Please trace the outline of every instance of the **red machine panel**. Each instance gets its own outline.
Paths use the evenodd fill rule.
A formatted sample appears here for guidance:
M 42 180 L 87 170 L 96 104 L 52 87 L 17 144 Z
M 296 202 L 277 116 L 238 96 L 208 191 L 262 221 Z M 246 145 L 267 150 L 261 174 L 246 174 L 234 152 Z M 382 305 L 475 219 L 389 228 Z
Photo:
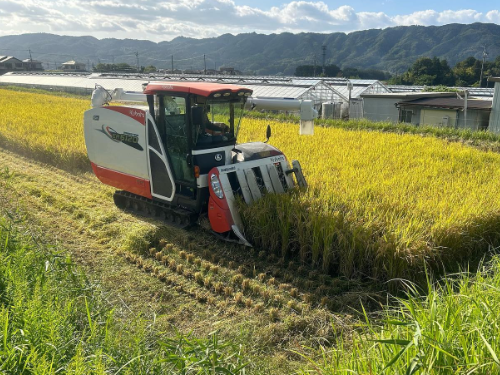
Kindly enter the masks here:
M 152 198 L 150 184 L 149 180 L 144 179 L 108 169 L 103 167 L 98 166 L 92 162 L 91 164 L 94 172 L 98 179 L 105 184 L 115 187 L 115 188 L 127 191 L 150 199 Z

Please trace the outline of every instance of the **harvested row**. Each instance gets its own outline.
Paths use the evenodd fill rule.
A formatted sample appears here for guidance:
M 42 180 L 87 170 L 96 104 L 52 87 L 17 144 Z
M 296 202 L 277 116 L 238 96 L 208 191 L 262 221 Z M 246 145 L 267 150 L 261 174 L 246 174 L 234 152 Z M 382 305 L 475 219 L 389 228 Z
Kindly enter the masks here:
M 368 285 L 329 276 L 295 262 L 285 262 L 274 255 L 261 251 L 241 251 L 240 246 L 214 240 L 212 236 L 194 228 L 189 231 L 161 226 L 159 222 L 147 218 L 135 217 L 114 207 L 112 199 L 113 189 L 101 184 L 96 187 L 96 178 L 84 175 L 77 178 L 67 173 L 63 179 L 55 167 L 49 172 L 47 168 L 41 170 L 35 178 L 20 171 L 28 170 L 28 165 L 17 160 L 19 170 L 4 172 L 13 175 L 7 179 L 9 188 L 25 202 L 28 195 L 35 212 L 47 222 L 62 226 L 69 236 L 74 237 L 74 233 L 83 234 L 108 247 L 131 254 L 129 261 L 152 273 L 155 267 L 162 267 L 155 276 L 167 271 L 170 277 L 176 277 L 177 285 L 186 284 L 185 291 L 195 287 L 201 294 L 217 288 L 216 296 L 222 296 L 220 291 L 224 290 L 224 296 L 217 301 L 233 301 L 238 292 L 246 298 L 251 297 L 256 301 L 252 305 L 267 304 L 271 299 L 275 308 L 286 305 L 291 299 L 296 304 L 307 303 L 312 309 L 319 306 L 335 311 L 346 311 L 348 306 L 359 305 L 359 301 L 369 304 L 373 297 L 367 293 L 370 289 Z M 0 154 L 0 165 L 15 163 L 16 157 L 8 158 Z M 157 259 L 157 253 L 162 253 L 162 259 Z M 204 276 L 201 284 L 200 276 Z
M 184 245 L 177 245 L 160 240 L 155 247 L 150 248 L 148 253 L 128 251 L 124 254 L 128 260 L 163 280 L 173 283 L 172 276 L 178 275 L 188 279 L 181 282 L 188 285 L 187 290 L 196 286 L 216 296 L 223 296 L 226 302 L 232 302 L 233 297 L 237 305 L 246 305 L 246 307 L 254 307 L 259 311 L 263 308 L 288 308 L 298 312 L 305 311 L 318 307 L 324 307 L 337 311 L 347 306 L 346 298 L 355 299 L 358 286 L 355 282 L 348 283 L 340 279 L 333 279 L 327 275 L 321 275 L 304 267 L 297 267 L 292 261 L 288 265 L 282 264 L 280 268 L 272 268 L 267 265 L 277 262 L 259 258 L 257 253 L 245 260 L 238 259 L 232 260 L 227 254 L 220 257 L 217 249 L 204 250 L 192 239 Z M 365 285 L 362 298 L 366 306 L 369 293 Z
M 30 219 L 46 226 L 50 237 L 71 245 L 77 259 L 81 259 L 93 271 L 99 269 L 103 278 L 114 286 L 112 295 L 121 307 L 122 301 L 116 297 L 118 293 L 128 296 L 127 304 L 141 310 L 154 299 L 155 309 L 169 328 L 173 323 L 179 329 L 187 332 L 193 330 L 200 334 L 211 332 L 214 313 L 225 334 L 232 337 L 250 324 L 259 332 L 254 342 L 260 347 L 281 349 L 300 342 L 307 346 L 314 345 L 313 337 L 331 338 L 334 333 L 330 319 L 339 320 L 339 324 L 347 324 L 343 317 L 338 319 L 325 308 L 321 308 L 321 298 L 327 297 L 324 304 L 331 310 L 352 313 L 350 306 L 359 306 L 359 301 L 370 302 L 373 297 L 364 286 L 354 281 L 332 278 L 295 263 L 276 267 L 277 259 L 272 255 L 273 263 L 264 252 L 242 252 L 240 247 L 214 240 L 212 236 L 196 229 L 188 231 L 162 226 L 160 222 L 130 215 L 115 208 L 111 198 L 112 190 L 89 175 L 78 177 L 63 171 L 31 162 L 14 154 L 2 151 L 0 155 L 0 166 L 9 167 L 0 173 L 0 206 L 6 207 L 4 196 L 19 201 L 29 214 Z M 136 265 L 139 270 L 130 271 L 130 267 L 117 267 L 126 260 Z M 306 301 L 308 295 L 314 295 L 321 292 L 314 301 Z M 299 280 L 290 280 L 287 272 Z M 103 257 L 111 258 L 102 264 Z M 300 276 L 294 273 L 300 268 Z

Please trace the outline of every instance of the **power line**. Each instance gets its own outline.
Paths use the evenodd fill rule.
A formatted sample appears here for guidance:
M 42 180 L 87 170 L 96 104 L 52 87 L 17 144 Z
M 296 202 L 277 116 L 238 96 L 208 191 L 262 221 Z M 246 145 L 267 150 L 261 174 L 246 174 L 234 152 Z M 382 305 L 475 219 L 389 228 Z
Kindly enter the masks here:
M 13 51 L 22 52 L 20 51 L 24 52 L 27 52 L 28 50 L 13 49 L 7 48 L 4 48 L 0 49 L 0 50 L 7 51 Z
M 3 48 L 2 50 L 6 50 L 20 52 L 26 52 L 40 55 L 44 56 L 48 55 L 49 56 L 67 56 L 72 57 L 76 55 L 72 54 L 57 53 L 47 52 L 42 52 L 29 50 L 19 49 L 7 49 Z M 210 59 L 210 54 L 202 54 L 204 55 L 199 55 L 187 58 L 174 60 L 180 62 L 184 61 L 188 61 L 196 59 L 200 59 L 200 58 L 205 56 Z M 139 52 L 136 52 L 127 54 L 115 55 L 111 55 L 112 61 L 116 57 L 136 56 L 137 59 Z M 170 60 L 166 60 L 150 57 L 146 57 L 146 59 L 164 62 L 170 62 Z
M 223 65 L 221 61 L 215 57 L 211 57 L 212 54 L 203 53 L 205 54 L 174 60 L 173 54 L 170 59 L 162 59 L 151 57 L 142 57 L 148 61 L 154 61 L 170 63 L 173 72 L 174 68 L 174 61 L 184 67 L 186 62 L 192 62 L 196 60 L 200 61 L 201 66 L 201 58 L 203 58 L 203 67 L 205 72 L 207 60 L 214 62 L 214 69 L 217 69 L 217 60 L 219 60 L 219 65 Z M 30 59 L 30 61 L 33 61 L 33 55 L 39 56 L 38 60 L 46 64 L 54 64 L 45 60 L 46 57 L 53 56 L 61 57 L 65 56 L 70 57 L 76 60 L 75 54 L 34 51 L 30 49 L 22 49 L 0 48 L 1 51 L 26 52 Z M 131 57 L 135 56 L 137 69 L 139 69 L 139 51 L 132 53 L 127 53 L 116 55 L 117 54 L 109 55 L 113 64 L 115 59 L 116 58 Z M 109 61 L 111 60 L 101 58 L 96 56 L 99 63 L 102 61 Z M 90 60 L 87 56 L 87 63 L 90 64 Z M 79 57 L 83 59 L 86 57 L 84 56 Z

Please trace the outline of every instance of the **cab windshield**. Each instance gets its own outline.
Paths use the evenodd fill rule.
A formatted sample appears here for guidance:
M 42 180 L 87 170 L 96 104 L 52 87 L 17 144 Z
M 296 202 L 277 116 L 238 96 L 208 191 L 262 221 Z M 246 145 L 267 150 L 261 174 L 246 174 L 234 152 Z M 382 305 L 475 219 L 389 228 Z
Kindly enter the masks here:
M 221 143 L 226 144 L 230 144 L 235 143 L 243 112 L 243 101 L 237 100 L 227 101 L 212 99 L 197 98 L 192 106 L 193 132 L 193 146 L 203 148 L 220 146 Z

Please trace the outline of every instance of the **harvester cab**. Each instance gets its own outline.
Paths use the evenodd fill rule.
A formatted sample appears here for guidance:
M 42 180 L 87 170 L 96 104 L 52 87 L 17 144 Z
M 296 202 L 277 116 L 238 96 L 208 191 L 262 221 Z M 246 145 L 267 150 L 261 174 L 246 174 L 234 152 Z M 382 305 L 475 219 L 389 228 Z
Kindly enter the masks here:
M 89 159 L 94 172 L 101 182 L 119 189 L 114 195 L 114 202 L 120 207 L 159 217 L 176 226 L 185 227 L 198 223 L 207 217 L 212 231 L 226 239 L 250 245 L 245 238 L 243 225 L 237 209 L 236 199 L 239 195 L 248 205 L 266 193 L 282 193 L 296 185 L 302 186 L 306 184 L 299 162 L 294 160 L 291 167 L 281 151 L 264 142 L 237 144 L 237 137 L 242 118 L 245 101 L 253 93 L 250 89 L 234 85 L 192 82 L 153 82 L 146 85 L 142 93 L 125 92 L 121 89 L 115 89 L 111 95 L 100 86 L 93 92 L 92 103 L 93 108 L 85 112 L 84 119 L 85 140 Z M 137 106 L 107 105 L 112 100 L 139 102 Z M 265 136 L 269 139 L 271 132 L 269 127 Z

